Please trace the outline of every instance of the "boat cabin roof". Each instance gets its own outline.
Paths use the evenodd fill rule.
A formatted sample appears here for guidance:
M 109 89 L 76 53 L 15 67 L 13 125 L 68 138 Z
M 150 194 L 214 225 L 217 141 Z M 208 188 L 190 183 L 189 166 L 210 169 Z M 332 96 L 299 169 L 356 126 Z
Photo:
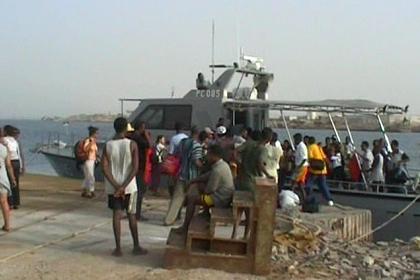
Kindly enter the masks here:
M 327 99 L 329 100 L 301 102 L 295 101 L 288 101 L 244 100 L 229 100 L 223 103 L 225 106 L 233 110 L 243 110 L 253 108 L 264 108 L 270 110 L 306 112 L 344 113 L 347 114 L 388 114 L 386 115 L 395 114 L 403 114 L 407 112 L 408 106 L 403 108 L 395 105 L 378 103 L 366 100 L 343 100 Z

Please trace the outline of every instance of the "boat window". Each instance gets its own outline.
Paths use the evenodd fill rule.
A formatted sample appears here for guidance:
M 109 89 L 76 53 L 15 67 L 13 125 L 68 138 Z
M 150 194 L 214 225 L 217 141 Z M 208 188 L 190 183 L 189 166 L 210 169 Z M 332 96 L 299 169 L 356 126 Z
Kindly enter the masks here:
M 144 121 L 150 129 L 162 129 L 173 130 L 175 127 L 175 122 L 180 122 L 184 125 L 185 129 L 190 129 L 191 123 L 191 119 L 192 107 L 189 105 L 150 105 L 136 118 L 135 122 Z
M 159 106 L 149 106 L 136 119 L 135 123 L 142 121 L 144 121 L 150 129 L 157 129 L 161 128 L 163 123 L 164 111 L 163 107 Z
M 164 129 L 168 129 L 172 130 L 175 129 L 175 122 L 180 122 L 184 125 L 185 129 L 190 129 L 191 123 L 191 117 L 192 107 L 189 105 L 166 105 L 165 108 Z

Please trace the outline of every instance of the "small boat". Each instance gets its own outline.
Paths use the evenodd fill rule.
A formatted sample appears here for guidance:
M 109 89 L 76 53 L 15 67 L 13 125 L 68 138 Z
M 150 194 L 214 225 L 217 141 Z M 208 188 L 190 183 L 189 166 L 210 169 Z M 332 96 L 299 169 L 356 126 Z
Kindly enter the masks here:
M 53 140 L 53 145 L 58 147 L 59 149 L 63 149 L 67 147 L 67 143 L 60 140 L 55 140 L 54 142 Z
M 43 154 L 56 172 L 60 176 L 72 178 L 82 179 L 84 177 L 83 172 L 80 166 L 77 166 L 75 157 L 74 152 L 74 145 L 64 144 L 66 145 L 60 145 L 61 141 L 54 140 L 52 144 L 48 144 L 39 146 L 36 150 L 36 152 Z M 95 168 L 95 177 L 97 181 L 103 181 L 104 177 L 103 173 L 100 167 Z M 104 143 L 98 143 L 99 149 L 102 150 Z

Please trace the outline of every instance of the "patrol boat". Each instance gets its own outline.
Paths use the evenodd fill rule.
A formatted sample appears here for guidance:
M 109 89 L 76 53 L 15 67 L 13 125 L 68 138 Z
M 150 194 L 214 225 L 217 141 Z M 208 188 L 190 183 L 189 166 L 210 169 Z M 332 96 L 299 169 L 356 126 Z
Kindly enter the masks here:
M 130 115 L 129 120 L 133 123 L 143 121 L 147 123 L 152 132 L 169 136 L 173 135 L 175 122 L 183 122 L 185 130 L 196 124 L 199 128 L 210 127 L 215 127 L 220 117 L 224 118 L 226 126 L 232 127 L 233 132 L 244 126 L 260 129 L 268 125 L 269 112 L 277 111 L 284 123 L 284 127 L 289 137 L 291 143 L 293 143 L 285 116 L 286 112 L 315 112 L 328 115 L 333 131 L 340 142 L 340 135 L 336 128 L 334 118 L 338 115 L 345 119 L 347 134 L 353 142 L 352 132 L 347 121 L 347 116 L 354 115 L 377 119 L 378 125 L 386 141 L 388 151 L 392 151 L 382 118 L 386 116 L 406 113 L 409 108 L 386 104 L 382 104 L 365 100 L 331 100 L 300 102 L 268 100 L 267 92 L 274 75 L 265 71 L 260 58 L 242 56 L 243 67 L 236 64 L 231 66 L 221 65 L 210 65 L 211 69 L 220 68 L 225 70 L 216 81 L 210 83 L 205 81 L 201 72 L 197 77 L 197 88 L 190 91 L 182 98 L 152 99 L 120 99 L 122 111 L 126 102 L 139 102 L 137 109 Z M 372 224 L 375 228 L 387 222 L 386 228 L 376 230 L 373 235 L 374 240 L 391 240 L 398 238 L 406 240 L 420 233 L 420 201 L 419 176 L 413 178 L 405 185 L 392 185 L 372 186 L 368 180 L 362 176 L 361 182 L 330 182 L 332 195 L 336 203 L 353 207 L 369 209 L 372 213 Z M 244 87 L 245 80 L 250 78 L 252 86 Z M 235 76 L 239 76 L 238 80 L 235 84 Z
M 269 111 L 279 111 L 290 139 L 290 134 L 284 114 L 289 111 L 310 112 L 321 112 L 329 116 L 333 130 L 340 139 L 334 123 L 334 115 L 359 115 L 376 117 L 385 139 L 388 139 L 381 117 L 385 115 L 406 113 L 407 108 L 364 101 L 356 101 L 329 100 L 310 102 L 296 102 L 274 101 L 268 100 L 268 88 L 274 77 L 272 73 L 266 72 L 262 64 L 263 60 L 257 57 L 241 56 L 241 65 L 237 63 L 230 65 L 210 65 L 213 74 L 216 69 L 224 70 L 220 76 L 212 82 L 207 82 L 201 73 L 197 74 L 196 88 L 191 90 L 182 98 L 120 99 L 122 115 L 126 102 L 135 102 L 139 105 L 129 117 L 130 123 L 146 122 L 153 135 L 161 134 L 169 137 L 173 135 L 176 121 L 181 123 L 186 131 L 194 125 L 200 128 L 209 127 L 215 127 L 221 117 L 225 120 L 225 125 L 231 127 L 233 132 L 244 126 L 259 130 L 267 125 L 269 118 Z M 335 202 L 353 207 L 369 209 L 372 213 L 373 228 L 389 222 L 385 228 L 379 230 L 374 233 L 374 240 L 390 240 L 396 238 L 407 239 L 420 233 L 420 199 L 419 180 L 412 180 L 408 185 L 394 186 L 388 186 L 384 185 L 374 190 L 365 177 L 361 182 L 334 182 L 336 187 L 331 189 Z M 59 175 L 73 177 L 81 177 L 81 172 L 76 169 L 72 149 L 62 150 L 48 147 L 44 147 L 39 150 L 47 157 Z M 351 138 L 351 131 L 346 121 L 348 134 Z
M 216 68 L 224 70 L 216 80 L 211 82 L 206 81 L 203 74 L 199 73 L 196 80 L 197 88 L 191 90 L 182 98 L 133 99 L 120 99 L 121 105 L 121 115 L 124 115 L 124 105 L 128 102 L 139 102 L 138 108 L 128 117 L 131 123 L 145 121 L 154 137 L 160 134 L 170 137 L 174 134 L 175 122 L 182 122 L 184 130 L 189 130 L 194 124 L 198 127 L 214 127 L 221 117 L 229 120 L 225 125 L 235 124 L 235 123 L 261 129 L 268 122 L 268 110 L 258 108 L 235 112 L 223 106 L 227 100 L 266 100 L 268 87 L 275 75 L 264 71 L 263 59 L 245 55 L 241 57 L 242 66 L 237 63 L 230 65 L 210 65 L 214 76 Z M 83 178 L 82 170 L 76 167 L 74 152 L 74 143 L 57 145 L 58 142 L 63 142 L 58 139 L 42 145 L 35 150 L 44 155 L 59 176 L 75 178 Z M 95 175 L 97 180 L 103 180 L 103 175 L 100 168 L 96 168 Z

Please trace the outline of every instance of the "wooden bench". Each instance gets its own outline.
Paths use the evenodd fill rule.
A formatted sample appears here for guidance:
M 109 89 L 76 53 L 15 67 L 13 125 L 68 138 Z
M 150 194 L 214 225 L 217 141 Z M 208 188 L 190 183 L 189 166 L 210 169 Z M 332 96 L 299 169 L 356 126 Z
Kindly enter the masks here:
M 269 273 L 269 269 L 271 254 L 274 213 L 276 203 L 277 185 L 273 182 L 265 180 L 257 182 L 255 199 L 253 193 L 241 191 L 235 191 L 232 203 L 232 208 L 211 208 L 210 217 L 200 214 L 194 215 L 186 235 L 180 234 L 172 229 L 168 238 L 164 259 L 166 268 L 186 268 L 203 267 L 220 269 L 232 272 L 237 272 L 263 274 Z M 226 238 L 215 235 L 217 227 L 227 224 L 233 226 L 232 235 Z M 236 239 L 238 229 L 244 212 L 246 217 L 244 238 Z
M 202 250 L 206 249 L 209 250 L 209 242 L 206 242 L 212 238 L 212 235 L 210 231 L 210 225 L 207 219 L 199 215 L 195 215 L 192 220 L 189 226 L 187 234 L 186 244 L 186 248 L 188 251 L 195 250 Z
M 242 213 L 245 213 L 246 220 L 245 221 L 245 229 L 243 238 L 245 239 L 249 238 L 249 236 L 254 217 L 254 197 L 252 193 L 247 191 L 235 191 L 233 198 L 232 205 L 233 214 L 235 222 L 232 234 L 232 238 L 235 239 L 237 236 L 237 231 L 241 222 Z

